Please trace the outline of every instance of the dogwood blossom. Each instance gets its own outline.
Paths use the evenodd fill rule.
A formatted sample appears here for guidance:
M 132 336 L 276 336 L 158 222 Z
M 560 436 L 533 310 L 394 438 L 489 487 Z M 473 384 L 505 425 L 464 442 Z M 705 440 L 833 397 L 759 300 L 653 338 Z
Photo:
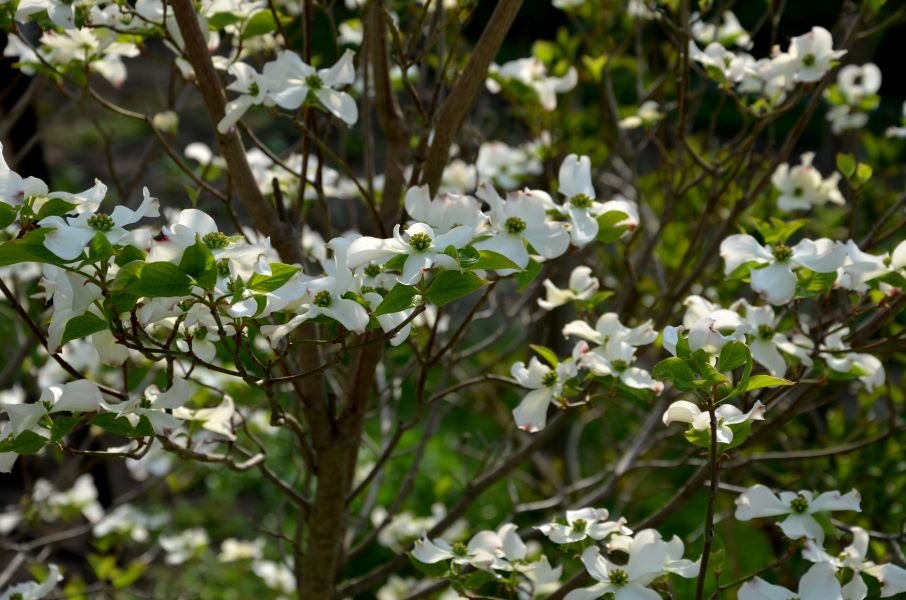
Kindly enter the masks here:
M 92 210 L 84 211 L 76 217 L 65 218 L 60 216 L 49 216 L 39 222 L 42 228 L 52 229 L 44 238 L 45 247 L 61 258 L 71 261 L 80 257 L 91 240 L 99 233 L 103 234 L 111 244 L 116 244 L 128 234 L 124 227 L 135 223 L 145 217 L 155 217 L 159 215 L 159 204 L 156 198 L 151 197 L 147 188 L 143 188 L 143 199 L 141 205 L 134 211 L 124 206 L 116 206 L 110 215 Z
M 347 265 L 352 270 L 373 262 L 381 264 L 396 255 L 406 255 L 400 282 L 409 285 L 417 283 L 432 267 L 437 266 L 446 269 L 459 269 L 458 261 L 444 252 L 450 245 L 457 249 L 463 248 L 472 239 L 474 231 L 472 227 L 462 225 L 455 227 L 443 234 L 436 234 L 433 228 L 424 223 L 415 223 L 410 225 L 403 231 L 399 225 L 394 226 L 393 238 L 385 239 L 363 236 L 353 240 L 347 250 Z
M 591 177 L 591 165 L 589 157 L 570 154 L 564 159 L 559 171 L 559 192 L 567 199 L 563 207 L 571 222 L 570 237 L 574 245 L 582 246 L 594 240 L 599 231 L 598 217 L 607 212 L 614 211 L 627 213 L 627 208 L 635 214 L 628 214 L 628 218 L 618 224 L 634 228 L 638 223 L 638 216 L 634 208 L 628 208 L 629 202 L 624 200 L 613 200 L 601 203 L 597 201 Z
M 823 545 L 825 537 L 824 529 L 812 515 L 819 512 L 842 511 L 861 511 L 859 494 L 855 489 L 844 495 L 837 491 L 826 492 L 816 496 L 810 491 L 789 492 L 785 491 L 780 493 L 779 497 L 764 485 L 758 484 L 749 488 L 736 499 L 736 511 L 735 516 L 738 520 L 747 521 L 755 518 L 787 515 L 778 525 L 786 536 L 791 539 L 805 538 L 814 540 L 818 545 Z
M 793 271 L 793 267 L 804 267 L 819 273 L 833 272 L 842 265 L 846 255 L 844 246 L 838 242 L 825 238 L 812 241 L 805 239 L 791 247 L 784 244 L 778 244 L 772 247 L 763 246 L 751 236 L 746 234 L 734 234 L 723 240 L 720 247 L 720 253 L 725 262 L 725 273 L 730 274 L 745 263 L 754 262 L 764 266 L 751 269 L 751 283 L 752 289 L 763 296 L 770 304 L 779 305 L 789 302 L 795 296 L 797 277 Z
M 778 200 L 778 205 L 781 210 L 789 211 L 798 210 L 807 210 L 816 206 L 822 206 L 828 203 L 842 205 L 846 203 L 838 188 L 840 175 L 836 172 L 826 179 L 822 179 L 821 175 L 812 164 L 814 153 L 806 152 L 801 156 L 799 165 L 791 167 L 786 163 L 779 165 L 773 174 L 771 180 L 774 186 L 780 193 Z
M 294 52 L 284 51 L 279 55 L 270 72 L 264 74 L 273 81 L 280 81 L 279 88 L 274 88 L 267 93 L 276 105 L 293 111 L 311 99 L 315 99 L 329 112 L 349 125 L 354 125 L 358 118 L 358 109 L 351 95 L 335 89 L 353 83 L 355 76 L 353 61 L 354 53 L 351 49 L 347 49 L 338 62 L 328 69 L 315 69 L 307 64 Z
M 575 88 L 578 80 L 578 72 L 571 65 L 563 77 L 549 76 L 543 62 L 536 58 L 529 57 L 508 62 L 502 65 L 492 64 L 489 70 L 489 76 L 486 80 L 486 88 L 492 93 L 499 93 L 502 88 L 497 79 L 504 81 L 514 80 L 534 90 L 537 95 L 544 110 L 551 111 L 555 109 L 557 105 L 556 94 L 568 92 Z
M 550 523 L 535 527 L 555 544 L 568 544 L 582 541 L 589 538 L 600 542 L 613 534 L 632 535 L 632 530 L 625 526 L 626 520 L 622 517 L 615 521 L 608 521 L 609 513 L 606 509 L 585 508 L 566 511 L 565 518 L 559 518 Z
M 569 361 L 560 362 L 555 370 L 541 363 L 537 357 L 532 357 L 527 367 L 522 361 L 513 364 L 511 368 L 511 374 L 521 386 L 533 390 L 527 394 L 513 411 L 513 415 L 517 425 L 520 429 L 533 433 L 545 428 L 547 416 L 547 410 L 550 404 L 561 399 L 563 394 L 564 383 L 577 373 L 575 362 Z
M 827 336 L 819 347 L 819 355 L 832 370 L 843 373 L 856 373 L 870 393 L 877 387 L 883 384 L 886 379 L 886 374 L 882 363 L 877 357 L 866 353 L 853 352 L 844 340 L 849 334 L 849 328 L 835 326 Z
M 759 577 L 747 582 L 740 587 L 738 594 L 738 600 L 788 600 L 795 598 L 802 600 L 844 600 L 844 595 L 839 582 L 835 577 L 835 569 L 828 563 L 819 563 L 810 568 L 800 580 L 797 593 L 787 588 L 769 583 Z
M 877 565 L 866 559 L 869 547 L 870 538 L 868 532 L 859 527 L 852 527 L 853 543 L 848 546 L 838 555 L 832 555 L 813 541 L 807 541 L 801 556 L 813 562 L 831 564 L 836 570 L 848 569 L 853 572 L 852 578 L 843 586 L 842 591 L 845 600 L 863 600 L 869 591 L 862 574 L 877 578 L 882 584 L 882 597 L 888 597 L 898 593 L 906 592 L 906 569 L 892 564 Z
M 717 25 L 703 21 L 697 13 L 692 15 L 692 23 L 691 32 L 693 37 L 699 42 L 705 44 L 713 42 L 718 42 L 725 46 L 737 46 L 748 50 L 752 45 L 752 41 L 747 31 L 743 28 L 735 15 L 730 11 L 722 11 L 721 16 L 721 23 Z
M 494 188 L 485 183 L 479 186 L 478 196 L 490 205 L 490 216 L 489 221 L 494 234 L 487 239 L 475 243 L 475 249 L 493 251 L 506 257 L 520 267 L 525 268 L 528 264 L 530 257 L 525 243 L 529 243 L 542 258 L 549 259 L 562 255 L 568 249 L 570 237 L 564 223 L 548 220 L 543 200 L 538 194 L 531 191 L 509 193 L 506 201 L 500 197 Z
M 600 283 L 597 277 L 592 274 L 592 269 L 587 266 L 578 266 L 570 274 L 567 289 L 560 289 L 549 279 L 543 280 L 543 285 L 546 291 L 546 298 L 539 298 L 537 302 L 540 307 L 546 310 L 552 310 L 569 302 L 579 300 L 588 300 L 598 291 Z
M 660 110 L 660 106 L 655 100 L 646 100 L 639 106 L 637 111 L 633 114 L 625 117 L 618 122 L 618 127 L 625 130 L 634 129 L 641 127 L 650 127 L 666 116 Z
M 0 600 L 39 600 L 44 598 L 53 592 L 57 585 L 63 578 L 58 566 L 55 564 L 50 564 L 48 577 L 42 583 L 32 582 L 26 582 L 13 585 L 7 588 L 0 593 Z
M 635 534 L 623 550 L 629 554 L 628 562 L 624 565 L 617 565 L 602 555 L 600 549 L 596 546 L 588 547 L 583 553 L 581 559 L 587 571 L 598 583 L 590 587 L 573 591 L 566 595 L 566 600 L 594 600 L 609 594 L 614 600 L 657 600 L 661 595 L 648 587 L 655 579 L 665 575 L 667 562 L 675 559 L 674 552 L 657 531 L 652 529 L 646 529 Z M 673 571 L 684 577 L 691 578 L 698 576 L 697 562 L 694 567 L 677 569 Z
M 795 81 L 809 83 L 819 81 L 833 65 L 834 61 L 846 54 L 846 50 L 833 50 L 833 37 L 829 31 L 821 27 L 815 26 L 808 32 L 799 36 L 793 37 L 786 53 L 774 58 L 775 68 L 792 75 Z
M 162 536 L 159 539 L 160 546 L 166 553 L 165 562 L 170 565 L 178 565 L 184 563 L 200 553 L 208 546 L 209 538 L 206 531 L 201 528 L 191 528 L 174 535 Z
M 717 443 L 731 444 L 734 438 L 733 425 L 739 425 L 756 420 L 763 420 L 766 408 L 760 401 L 756 401 L 752 408 L 746 414 L 736 407 L 729 404 L 722 404 L 715 409 L 715 415 L 717 422 Z M 707 411 L 703 411 L 694 403 L 683 400 L 672 402 L 665 412 L 662 419 L 663 423 L 668 426 L 674 422 L 689 423 L 694 430 L 703 431 L 711 431 L 711 420 L 710 415 Z

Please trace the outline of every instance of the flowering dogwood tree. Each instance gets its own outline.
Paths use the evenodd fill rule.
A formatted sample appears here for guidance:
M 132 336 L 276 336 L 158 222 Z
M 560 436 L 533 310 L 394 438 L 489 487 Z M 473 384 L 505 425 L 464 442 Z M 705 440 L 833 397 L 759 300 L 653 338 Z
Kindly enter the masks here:
M 903 441 L 906 236 L 901 101 L 884 110 L 881 67 L 857 58 L 906 17 L 899 3 L 861 0 L 805 23 L 772 1 L 753 9 L 702 0 L 567 1 L 215 0 L 14 0 L 0 3 L 7 69 L 0 157 L 0 326 L 9 341 L 0 375 L 0 597 L 263 597 L 319 599 L 518 598 L 647 600 L 689 598 L 857 600 L 905 594 Z M 559 27 L 526 49 L 513 36 L 532 11 L 544 11 Z

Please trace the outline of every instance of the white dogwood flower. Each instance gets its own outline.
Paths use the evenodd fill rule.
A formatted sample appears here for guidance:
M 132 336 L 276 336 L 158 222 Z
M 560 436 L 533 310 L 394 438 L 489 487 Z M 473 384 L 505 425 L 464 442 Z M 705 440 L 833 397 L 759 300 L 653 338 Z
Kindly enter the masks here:
M 720 247 L 720 253 L 725 262 L 725 273 L 730 274 L 746 262 L 754 262 L 764 266 L 751 269 L 751 283 L 752 289 L 763 296 L 770 304 L 779 305 L 789 302 L 795 296 L 797 277 L 793 271 L 794 267 L 804 267 L 819 273 L 833 272 L 843 264 L 846 256 L 845 247 L 838 242 L 825 238 L 814 240 L 804 239 L 792 247 L 780 243 L 772 247 L 762 246 L 755 238 L 746 234 L 734 234 L 723 240 Z
M 479 186 L 478 196 L 490 205 L 490 224 L 495 234 L 487 239 L 475 243 L 475 249 L 493 251 L 508 258 L 517 265 L 524 268 L 528 265 L 530 257 L 525 243 L 529 243 L 542 258 L 549 259 L 562 255 L 568 249 L 570 237 L 563 223 L 548 220 L 543 200 L 539 195 L 529 191 L 520 191 L 509 193 L 506 200 L 502 199 L 491 185 L 486 182 Z
M 738 594 L 738 600 L 790 600 L 794 599 L 803 600 L 844 600 L 843 592 L 839 582 L 836 578 L 834 567 L 827 563 L 819 563 L 810 568 L 800 580 L 797 593 L 782 586 L 771 584 L 758 577 L 743 584 L 740 588 Z
M 791 492 L 787 491 L 781 492 L 779 497 L 764 485 L 758 484 L 749 488 L 735 500 L 737 508 L 735 515 L 738 520 L 745 521 L 760 517 L 787 516 L 778 525 L 786 536 L 791 539 L 805 538 L 814 540 L 818 545 L 823 545 L 825 536 L 823 528 L 812 515 L 820 512 L 843 511 L 861 511 L 859 494 L 855 489 L 843 495 L 838 491 L 826 492 L 816 496 L 810 491 Z
M 317 70 L 307 64 L 295 53 L 287 50 L 280 53 L 270 70 L 265 68 L 264 76 L 270 80 L 272 85 L 268 94 L 275 104 L 283 108 L 294 110 L 313 98 L 329 112 L 349 125 L 354 125 L 358 118 L 358 111 L 356 103 L 350 95 L 335 88 L 352 84 L 356 75 L 353 63 L 354 52 L 348 48 L 338 62 L 328 69 Z
M 756 420 L 763 420 L 766 408 L 760 401 L 756 401 L 752 408 L 746 414 L 736 407 L 729 404 L 722 404 L 715 409 L 715 415 L 717 423 L 717 431 L 716 438 L 718 443 L 729 444 L 733 443 L 734 435 L 731 425 L 738 425 Z M 700 431 L 711 431 L 711 420 L 710 413 L 702 410 L 694 403 L 683 400 L 672 402 L 665 412 L 662 418 L 663 423 L 668 426 L 674 422 L 688 423 L 694 429 Z
M 537 300 L 539 306 L 548 311 L 572 301 L 589 299 L 598 291 L 600 283 L 597 277 L 592 275 L 592 269 L 587 266 L 579 266 L 573 269 L 569 277 L 567 289 L 560 289 L 549 279 L 543 280 L 543 285 L 546 291 L 546 298 L 541 298 Z
M 625 526 L 626 520 L 622 517 L 615 521 L 609 520 L 609 512 L 605 509 L 585 508 L 574 510 L 567 510 L 564 518 L 557 518 L 553 522 L 535 527 L 553 542 L 559 544 L 568 544 L 578 542 L 590 538 L 599 542 L 613 534 L 626 535 L 632 535 L 632 530 Z
M 521 429 L 532 433 L 542 430 L 546 426 L 547 411 L 550 403 L 560 399 L 562 395 L 564 382 L 574 376 L 577 371 L 575 363 L 568 361 L 559 363 L 556 369 L 552 369 L 539 361 L 537 357 L 532 357 L 527 367 L 522 361 L 513 364 L 511 368 L 511 374 L 521 386 L 533 390 L 527 394 L 513 411 L 513 415 L 517 425 Z
M 778 166 L 771 178 L 772 183 L 779 192 L 778 205 L 781 210 L 789 211 L 798 210 L 807 210 L 815 206 L 821 206 L 829 203 L 842 205 L 846 203 L 838 188 L 840 175 L 837 171 L 825 180 L 812 164 L 814 153 L 808 152 L 801 156 L 799 165 L 791 167 L 787 162 Z

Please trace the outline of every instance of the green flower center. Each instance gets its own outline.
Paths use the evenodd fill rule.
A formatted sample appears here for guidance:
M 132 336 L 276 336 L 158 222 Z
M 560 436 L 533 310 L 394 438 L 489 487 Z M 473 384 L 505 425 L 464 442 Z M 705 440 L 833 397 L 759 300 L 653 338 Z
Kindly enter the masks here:
M 774 331 L 773 328 L 766 324 L 758 325 L 757 337 L 761 339 L 772 339 Z
M 788 246 L 783 244 L 779 244 L 773 248 L 773 256 L 778 262 L 782 262 L 788 260 L 792 257 L 793 253 L 792 249 Z
M 609 574 L 609 581 L 612 585 L 621 586 L 626 585 L 629 581 L 629 577 L 627 573 L 622 569 L 613 569 Z
M 555 385 L 558 380 L 558 376 L 556 371 L 550 371 L 544 375 L 541 380 L 542 385 L 546 387 L 551 387 Z
M 115 224 L 111 216 L 103 213 L 98 213 L 88 218 L 87 222 L 90 227 L 98 231 L 105 232 L 112 230 L 114 228 Z
M 627 362 L 621 359 L 617 359 L 612 361 L 611 360 L 611 365 L 615 371 L 621 373 L 626 370 L 629 366 Z
M 222 277 L 227 277 L 231 275 L 229 263 L 227 259 L 223 259 L 217 262 L 217 267 L 218 275 Z
M 591 207 L 593 203 L 593 199 L 585 194 L 579 194 L 570 198 L 570 203 L 575 207 L 581 209 L 587 209 Z
M 804 190 L 800 187 L 796 187 L 793 191 L 793 196 L 798 197 L 800 197 L 804 195 Z
M 248 87 L 248 94 L 253 96 L 257 96 L 259 94 L 260 90 L 259 86 L 258 86 L 257 82 L 251 82 L 249 86 Z
M 382 266 L 374 263 L 370 263 L 364 268 L 364 273 L 367 277 L 372 278 L 376 277 L 382 272 L 383 268 Z
M 800 495 L 791 501 L 790 506 L 793 512 L 798 514 L 802 514 L 806 512 L 809 507 L 809 503 L 805 497 Z
M 522 219 L 518 217 L 509 217 L 505 222 L 505 228 L 508 233 L 513 234 L 518 234 L 524 231 L 527 227 L 526 222 Z
M 572 527 L 573 531 L 580 534 L 585 532 L 588 524 L 586 520 L 582 519 L 578 519 L 572 523 Z
M 802 64 L 806 67 L 811 67 L 815 65 L 817 60 L 814 54 L 809 53 L 802 57 Z
M 427 233 L 417 233 L 410 236 L 409 241 L 410 246 L 417 251 L 423 251 L 429 248 L 432 244 L 433 240 Z
M 468 550 L 466 545 L 460 542 L 457 542 L 452 547 L 452 552 L 455 556 L 463 558 L 468 556 Z
M 311 74 L 305 78 L 305 85 L 309 87 L 313 91 L 319 90 L 323 88 L 323 81 L 319 75 L 315 74 Z
M 229 243 L 229 238 L 223 233 L 218 231 L 216 232 L 211 232 L 205 235 L 202 239 L 203 243 L 211 249 L 218 249 L 226 247 Z
M 332 300 L 330 292 L 326 290 L 322 290 L 314 295 L 313 302 L 316 305 L 320 307 L 328 307 L 331 303 Z

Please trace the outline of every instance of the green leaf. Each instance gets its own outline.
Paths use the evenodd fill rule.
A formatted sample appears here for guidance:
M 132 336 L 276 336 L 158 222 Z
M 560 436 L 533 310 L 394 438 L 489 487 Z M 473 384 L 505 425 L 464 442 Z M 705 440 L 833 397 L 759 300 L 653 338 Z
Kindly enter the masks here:
M 118 417 L 112 413 L 102 413 L 95 416 L 91 419 L 91 424 L 99 427 L 117 435 L 128 437 L 147 437 L 153 435 L 153 430 L 147 418 L 142 416 L 137 426 L 133 427 L 131 423 L 124 417 Z
M 271 263 L 270 266 L 272 274 L 270 276 L 257 273 L 253 274 L 248 283 L 247 287 L 253 291 L 260 292 L 272 292 L 286 284 L 296 273 L 300 271 L 299 267 L 282 263 Z
M 13 452 L 19 454 L 35 454 L 43 448 L 47 444 L 47 439 L 36 433 L 30 430 L 27 430 L 14 438 L 10 437 L 0 441 L 0 453 L 7 452 Z
M 591 75 L 594 82 L 599 82 L 601 78 L 603 69 L 608 59 L 607 54 L 602 54 L 601 56 L 595 57 L 588 55 L 582 55 L 582 62 Z
M 88 255 L 91 262 L 105 261 L 114 254 L 114 250 L 109 241 L 103 233 L 98 232 L 89 243 L 88 248 Z
M 413 286 L 397 283 L 387 294 L 378 306 L 374 309 L 373 316 L 377 316 L 399 312 L 406 309 L 412 308 L 414 304 L 414 300 L 418 294 L 417 288 Z
M 83 339 L 94 333 L 108 329 L 108 322 L 104 319 L 92 313 L 89 312 L 73 318 L 68 321 L 65 328 L 61 343 L 64 344 L 75 339 Z
M 487 282 L 471 272 L 442 271 L 434 276 L 424 295 L 427 300 L 436 306 L 441 307 L 457 299 L 468 295 L 483 287 Z
M 790 386 L 795 384 L 795 382 L 785 379 L 768 375 L 761 374 L 750 377 L 746 385 L 744 391 L 749 391 L 762 388 L 769 387 Z
M 856 170 L 856 162 L 852 154 L 837 153 L 836 158 L 836 166 L 838 171 L 847 179 L 851 178 Z
M 61 216 L 72 212 L 76 205 L 76 204 L 66 201 L 60 198 L 53 198 L 43 203 L 34 220 L 39 221 L 44 218 L 51 216 Z
M 559 364 L 559 359 L 556 353 L 551 349 L 541 345 L 531 344 L 528 346 L 554 368 L 556 368 Z
M 17 216 L 17 209 L 4 202 L 0 201 L 0 229 L 5 228 L 12 224 L 15 220 Z
M 476 262 L 468 268 L 474 269 L 497 270 L 510 269 L 522 272 L 522 268 L 507 257 L 496 252 L 485 250 L 480 250 L 479 257 Z
M 59 441 L 71 432 L 78 423 L 82 420 L 82 416 L 74 416 L 58 416 L 53 419 L 53 423 L 51 429 L 51 443 L 55 443 Z
M 192 280 L 176 266 L 168 262 L 161 262 L 145 263 L 138 260 L 128 264 L 118 272 L 111 287 L 114 290 L 126 290 L 131 294 L 150 298 L 161 297 L 175 297 L 188 295 L 192 287 Z M 128 272 L 121 278 L 124 270 Z
M 115 260 L 116 264 L 121 267 L 133 261 L 144 261 L 147 255 L 143 250 L 131 245 L 126 245 L 115 250 L 116 257 Z
M 737 341 L 726 343 L 722 348 L 718 359 L 717 370 L 723 372 L 731 371 L 743 365 L 752 360 L 750 351 L 746 345 Z
M 277 25 L 270 11 L 266 10 L 262 10 L 255 13 L 249 18 L 244 27 L 240 36 L 242 40 L 246 40 L 250 38 L 270 33 L 277 30 Z M 292 18 L 280 16 L 280 21 L 283 26 L 291 24 Z
M 698 388 L 693 382 L 696 378 L 695 373 L 689 365 L 686 360 L 676 357 L 671 357 L 662 361 L 655 366 L 652 372 L 652 377 L 659 380 L 666 380 L 672 382 L 674 386 L 683 391 L 691 391 Z
M 837 277 L 837 272 L 821 273 L 815 272 L 808 269 L 800 269 L 797 273 L 797 296 L 811 297 L 822 294 L 832 289 Z
M 221 30 L 228 26 L 241 22 L 241 17 L 233 13 L 227 12 L 219 12 L 208 17 L 208 24 L 211 29 L 216 30 Z
M 480 258 L 480 252 L 472 246 L 467 246 L 457 250 L 454 248 L 455 255 L 454 257 L 462 268 L 479 268 L 473 266 Z
M 417 570 L 431 577 L 440 578 L 445 576 L 449 572 L 448 562 L 444 561 L 432 564 L 423 563 L 414 558 L 410 553 L 409 555 L 410 561 Z
M 213 254 L 208 246 L 201 239 L 196 233 L 196 239 L 195 244 L 186 248 L 180 261 L 179 266 L 179 270 L 194 279 L 198 285 L 205 289 L 209 290 L 213 288 L 216 282 L 217 274 L 216 261 Z
M 408 256 L 407 254 L 398 254 L 392 258 L 387 261 L 384 266 L 384 271 L 397 271 L 402 272 L 403 269 Z
M 6 266 L 26 262 L 35 262 L 51 264 L 60 266 L 69 262 L 58 257 L 44 246 L 44 237 L 49 233 L 49 229 L 40 228 L 31 231 L 21 238 L 0 244 L 0 266 Z
M 718 441 L 718 446 L 722 452 L 736 447 L 743 443 L 751 434 L 752 421 L 743 421 L 745 422 L 729 425 L 728 427 L 733 433 L 733 439 L 729 445 Z M 710 448 L 711 441 L 710 438 L 711 433 L 709 428 L 700 430 L 690 427 L 684 434 L 685 438 L 694 445 L 705 448 Z
M 513 279 L 517 282 L 517 291 L 521 292 L 526 290 L 537 277 L 541 273 L 542 265 L 536 261 L 530 259 L 526 269 L 514 275 Z
M 868 182 L 871 178 L 873 174 L 873 170 L 871 166 L 867 164 L 863 163 L 859 163 L 856 169 L 855 178 L 858 185 L 863 185 Z
M 599 229 L 596 240 L 603 243 L 611 243 L 617 241 L 628 229 L 628 225 L 616 225 L 628 218 L 627 214 L 620 211 L 607 211 L 597 218 Z
M 469 590 L 476 590 L 486 584 L 496 580 L 497 578 L 493 573 L 482 570 L 477 570 L 466 576 L 465 585 Z

